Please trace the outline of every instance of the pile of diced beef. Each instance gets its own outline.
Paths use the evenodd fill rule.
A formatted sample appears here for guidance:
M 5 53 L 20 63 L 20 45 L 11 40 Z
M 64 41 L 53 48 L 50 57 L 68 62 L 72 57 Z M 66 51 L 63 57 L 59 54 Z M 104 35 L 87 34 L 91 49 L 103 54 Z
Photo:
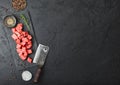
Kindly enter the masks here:
M 18 25 L 14 28 L 12 28 L 12 33 L 13 31 L 12 38 L 15 40 L 16 44 L 16 50 L 19 56 L 22 60 L 26 60 L 30 63 L 32 63 L 32 58 L 28 57 L 28 55 L 32 53 L 32 37 L 28 32 L 24 31 L 23 30 L 23 25 L 24 24 L 21 23 L 17 24 Z

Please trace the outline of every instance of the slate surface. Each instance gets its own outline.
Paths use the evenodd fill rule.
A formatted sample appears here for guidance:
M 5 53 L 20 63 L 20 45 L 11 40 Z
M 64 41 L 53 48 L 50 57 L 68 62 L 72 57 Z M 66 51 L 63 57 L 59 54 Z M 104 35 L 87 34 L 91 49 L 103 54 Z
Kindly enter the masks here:
M 36 36 L 39 43 L 44 44 L 50 46 L 50 51 L 45 65 L 42 72 L 39 84 L 42 85 L 97 85 L 120 85 L 120 57 L 119 59 L 120 53 L 119 54 L 120 48 L 120 37 L 119 39 L 120 33 L 120 0 L 28 0 L 28 5 L 27 9 L 29 9 L 31 14 Z M 28 82 L 25 82 L 21 80 L 21 72 L 15 70 L 15 71 L 11 73 L 16 74 L 17 79 L 7 80 L 8 82 L 4 79 L 7 75 L 6 74 L 6 73 L 10 75 L 7 76 L 12 76 L 6 69 L 12 69 L 5 63 L 2 64 L 2 60 L 0 65 L 4 68 L 1 68 L 0 72 L 2 75 L 0 78 L 2 80 L 0 83 L 4 85 L 15 85 L 19 83 L 19 85 L 28 85 L 32 84 L 32 81 Z M 7 7 L 11 7 L 8 0 L 0 0 L 0 4 Z M 27 69 L 29 70 L 34 74 L 36 67 L 32 68 Z M 12 68 L 14 69 L 14 64 Z
M 37 48 L 37 42 L 36 37 L 34 31 L 34 27 L 33 29 L 31 18 L 30 20 L 30 15 L 29 11 L 25 10 L 27 11 L 24 11 L 18 12 L 7 9 L 3 7 L 0 7 L 0 16 L 1 20 L 0 21 L 1 21 L 0 25 L 0 29 L 2 33 L 1 34 L 2 38 L 0 38 L 1 39 L 6 39 L 6 41 L 8 45 L 8 46 L 7 48 L 3 48 L 5 47 L 4 44 L 6 43 L 2 42 L 1 41 L 1 46 L 3 45 L 2 49 L 7 50 L 9 51 L 5 53 L 1 53 L 2 55 L 6 55 L 6 57 L 8 53 L 10 54 L 13 59 L 16 66 L 16 69 L 20 70 L 24 69 L 28 69 L 26 68 L 29 67 L 36 66 L 36 64 L 31 64 L 26 61 L 22 61 L 19 56 L 16 50 L 16 44 L 14 40 L 13 40 L 11 36 L 12 36 L 13 33 L 11 29 L 6 27 L 3 22 L 5 17 L 12 14 L 16 17 L 17 21 L 17 23 L 23 23 L 23 31 L 25 31 L 29 33 L 32 37 L 32 48 L 31 48 L 33 53 L 31 55 L 27 55 L 33 59 L 35 54 L 35 52 Z M 25 22 L 21 19 L 20 15 L 23 14 L 26 18 L 28 21 L 29 27 L 30 27 L 28 31 L 28 29 L 24 23 Z

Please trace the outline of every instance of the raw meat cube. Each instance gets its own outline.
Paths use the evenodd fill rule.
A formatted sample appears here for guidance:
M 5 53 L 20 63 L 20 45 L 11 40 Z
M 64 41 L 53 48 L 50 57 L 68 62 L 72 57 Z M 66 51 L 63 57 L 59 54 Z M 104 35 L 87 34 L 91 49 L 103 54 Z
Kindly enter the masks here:
M 18 39 L 16 39 L 16 42 L 17 44 L 21 44 L 21 41 Z
M 27 61 L 30 63 L 32 63 L 33 59 L 29 57 L 28 56 Z
M 18 44 L 17 43 L 16 48 L 21 48 L 21 46 L 22 45 Z
M 27 42 L 28 45 L 32 45 L 32 42 L 30 41 Z
M 26 52 L 26 47 L 22 47 L 22 51 L 25 52 Z
M 16 31 L 16 29 L 14 28 L 12 28 L 12 32 L 15 33 Z
M 22 38 L 22 41 L 27 42 L 28 42 L 28 39 L 26 38 Z
M 27 57 L 22 54 L 19 54 L 20 57 L 23 61 L 26 60 Z
M 29 54 L 33 53 L 32 52 L 31 48 L 30 50 L 27 50 L 28 55 Z
M 26 46 L 28 49 L 32 47 L 32 45 L 28 45 Z
M 26 42 L 21 42 L 21 45 L 25 46 Z
M 31 41 L 32 37 L 31 35 L 30 35 L 28 35 L 28 39 L 30 39 Z
M 19 38 L 21 35 L 19 32 L 15 31 L 15 33 Z
M 19 38 L 14 34 L 12 34 L 12 38 L 15 40 Z

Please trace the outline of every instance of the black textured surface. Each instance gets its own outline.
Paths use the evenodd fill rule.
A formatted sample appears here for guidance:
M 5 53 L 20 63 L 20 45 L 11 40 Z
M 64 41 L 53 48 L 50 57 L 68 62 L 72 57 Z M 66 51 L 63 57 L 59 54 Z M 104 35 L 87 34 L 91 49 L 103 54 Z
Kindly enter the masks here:
M 34 27 L 36 36 L 39 43 L 44 44 L 50 46 L 50 51 L 41 75 L 40 82 L 37 84 L 42 85 L 97 85 L 120 85 L 120 51 L 120 37 L 119 39 L 120 33 L 120 0 L 27 0 L 28 4 L 27 10 L 28 9 L 29 10 L 31 14 Z M 4 60 L 7 62 L 3 64 L 3 58 L 0 59 L 0 64 L 1 68 L 0 70 L 0 74 L 2 74 L 0 77 L 0 85 L 28 85 L 33 84 L 32 81 L 26 82 L 24 82 L 21 78 L 21 72 L 23 71 L 19 71 L 15 70 L 15 68 L 14 63 L 11 68 L 7 63 L 9 59 L 9 56 L 6 56 L 8 60 Z M 7 0 L 0 0 L 0 5 L 8 7 L 10 7 L 10 2 Z M 36 67 L 32 68 L 27 69 L 29 70 L 34 74 Z M 13 69 L 12 73 L 11 73 L 7 70 L 10 70 Z M 1 58 L 4 55 L 0 55 Z M 16 80 L 14 76 L 18 78 Z M 7 79 L 10 78 L 12 79 Z
M 1 43 L 1 47 L 3 44 L 2 51 L 4 48 L 5 52 L 7 49 L 7 52 L 5 53 L 0 53 L 1 55 L 5 55 L 8 56 L 8 54 L 12 56 L 10 57 L 14 59 L 14 62 L 17 68 L 15 69 L 21 70 L 29 67 L 36 66 L 36 64 L 31 64 L 26 61 L 22 61 L 19 57 L 18 53 L 16 51 L 16 44 L 14 40 L 13 40 L 11 36 L 12 36 L 13 33 L 10 28 L 8 28 L 3 24 L 4 20 L 5 17 L 9 15 L 14 14 L 15 18 L 16 16 L 17 22 L 18 23 L 23 23 L 23 29 L 24 31 L 30 33 L 28 34 L 32 35 L 32 52 L 34 52 L 30 55 L 29 56 L 29 57 L 34 58 L 35 52 L 37 48 L 37 41 L 35 36 L 34 29 L 31 23 L 32 23 L 30 17 L 31 17 L 29 11 L 27 11 L 15 12 L 9 9 L 8 8 L 6 12 L 6 9 L 4 7 L 0 7 L 0 18 L 1 18 L 0 20 L 1 24 L 0 22 L 1 37 L 2 37 L 1 39 L 0 37 L 1 41 L 6 40 L 7 43 L 5 47 L 4 44 L 6 43 L 2 42 Z M 28 21 L 29 27 L 30 25 L 30 30 L 28 30 L 28 29 L 24 23 L 23 22 L 23 21 L 20 16 L 22 14 L 24 14 L 24 17 L 25 15 Z M 8 48 L 7 46 L 8 43 Z

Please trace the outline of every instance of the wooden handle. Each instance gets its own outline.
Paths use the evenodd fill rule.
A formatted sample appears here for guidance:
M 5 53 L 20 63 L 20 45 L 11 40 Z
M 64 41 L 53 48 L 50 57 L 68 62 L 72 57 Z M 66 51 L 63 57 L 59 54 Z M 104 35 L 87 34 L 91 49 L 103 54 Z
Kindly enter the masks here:
M 35 83 L 37 83 L 41 72 L 41 68 L 38 68 L 33 81 Z

